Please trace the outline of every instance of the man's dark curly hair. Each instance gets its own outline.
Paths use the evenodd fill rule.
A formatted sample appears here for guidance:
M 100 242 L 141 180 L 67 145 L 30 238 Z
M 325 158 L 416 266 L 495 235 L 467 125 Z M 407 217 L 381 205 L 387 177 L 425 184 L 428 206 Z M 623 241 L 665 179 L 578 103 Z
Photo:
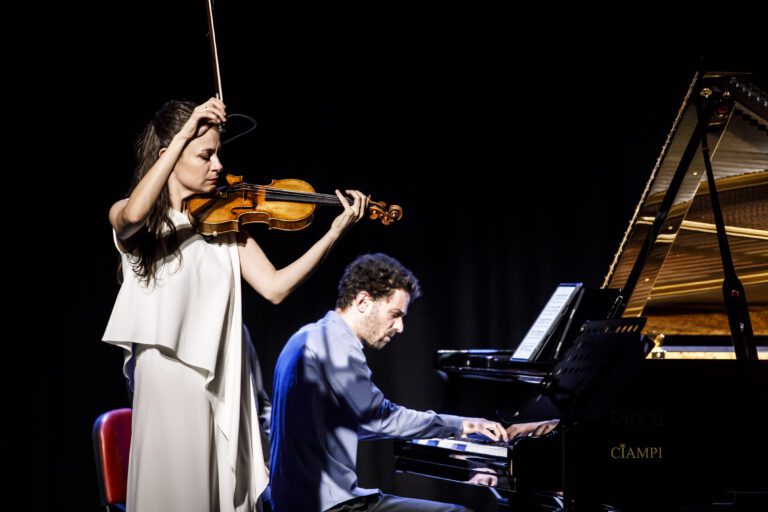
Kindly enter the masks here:
M 360 291 L 365 291 L 375 300 L 388 297 L 396 290 L 400 289 L 408 293 L 411 301 L 415 300 L 421 293 L 418 281 L 412 272 L 395 259 L 382 253 L 365 254 L 358 257 L 347 266 L 341 279 L 338 288 L 337 308 L 344 310 L 353 304 L 355 298 Z

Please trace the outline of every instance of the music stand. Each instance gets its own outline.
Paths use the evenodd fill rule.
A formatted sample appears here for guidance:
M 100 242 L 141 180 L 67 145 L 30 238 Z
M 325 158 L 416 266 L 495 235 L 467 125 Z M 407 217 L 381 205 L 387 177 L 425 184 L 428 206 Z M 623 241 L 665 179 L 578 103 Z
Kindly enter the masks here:
M 562 424 L 571 427 L 585 421 L 597 421 L 607 411 L 611 402 L 653 347 L 653 342 L 640 332 L 647 320 L 641 317 L 586 322 L 572 346 L 543 381 L 541 394 L 547 397 L 559 412 Z
M 561 422 L 563 463 L 562 467 L 563 501 L 564 510 L 572 510 L 581 506 L 590 507 L 589 497 L 579 496 L 579 489 L 571 489 L 567 459 L 571 453 L 568 441 L 584 425 L 597 422 L 607 413 L 613 401 L 653 347 L 653 342 L 641 332 L 647 320 L 642 317 L 594 321 L 584 324 L 582 331 L 549 376 L 542 383 L 541 395 L 547 398 L 559 413 Z M 578 502 L 581 497 L 585 497 L 587 502 Z

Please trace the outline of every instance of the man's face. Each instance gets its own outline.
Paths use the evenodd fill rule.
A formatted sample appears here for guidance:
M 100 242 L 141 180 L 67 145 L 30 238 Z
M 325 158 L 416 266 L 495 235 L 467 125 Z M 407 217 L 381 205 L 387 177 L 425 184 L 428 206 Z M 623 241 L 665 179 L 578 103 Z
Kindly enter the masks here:
M 394 335 L 403 331 L 403 318 L 407 312 L 410 296 L 407 292 L 398 289 L 388 297 L 372 301 L 372 305 L 365 315 L 359 336 L 369 347 L 380 350 L 389 342 Z

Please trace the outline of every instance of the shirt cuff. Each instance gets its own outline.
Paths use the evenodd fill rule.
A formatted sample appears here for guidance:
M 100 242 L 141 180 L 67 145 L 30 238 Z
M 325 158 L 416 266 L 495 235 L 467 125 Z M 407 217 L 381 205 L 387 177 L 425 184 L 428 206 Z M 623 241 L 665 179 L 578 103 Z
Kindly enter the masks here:
M 440 414 L 447 427 L 448 427 L 454 430 L 453 435 L 457 437 L 461 435 L 463 431 L 463 423 L 464 417 L 452 415 L 444 414 Z

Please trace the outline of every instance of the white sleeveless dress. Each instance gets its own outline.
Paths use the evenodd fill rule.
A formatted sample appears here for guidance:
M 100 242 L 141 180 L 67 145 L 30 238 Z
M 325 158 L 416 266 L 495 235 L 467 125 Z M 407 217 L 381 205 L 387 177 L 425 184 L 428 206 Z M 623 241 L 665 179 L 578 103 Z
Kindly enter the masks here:
M 195 232 L 184 214 L 172 209 L 171 216 L 176 226 L 182 257 L 165 256 L 157 281 L 148 287 L 141 283 L 131 268 L 129 254 L 121 253 L 124 279 L 102 340 L 124 348 L 123 372 L 134 392 L 127 504 L 128 512 L 218 511 L 235 512 L 256 510 L 258 497 L 268 484 L 268 478 L 262 452 L 251 368 L 242 334 L 240 264 L 235 234 L 226 234 L 208 242 Z

